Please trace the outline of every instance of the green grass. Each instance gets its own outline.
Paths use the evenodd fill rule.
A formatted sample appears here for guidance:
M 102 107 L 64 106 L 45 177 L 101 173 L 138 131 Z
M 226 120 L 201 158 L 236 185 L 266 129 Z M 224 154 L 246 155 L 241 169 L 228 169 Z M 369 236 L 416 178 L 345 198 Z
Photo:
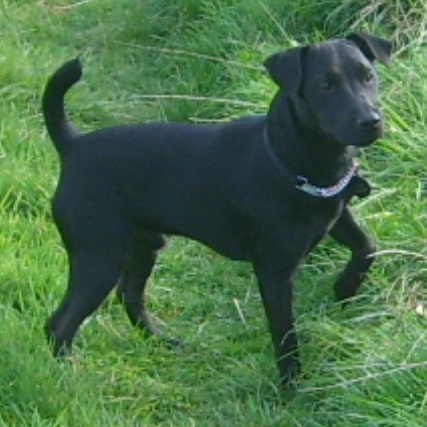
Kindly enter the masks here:
M 427 107 L 427 55 L 423 35 L 426 24 L 424 0 L 389 1 L 213 0 L 170 2 L 164 0 L 0 1 L 0 226 L 0 426 L 133 426 L 171 426 L 422 427 L 427 419 L 427 318 L 427 208 L 426 143 Z M 280 392 L 267 328 L 256 284 L 248 265 L 229 262 L 196 243 L 173 238 L 160 259 L 150 287 L 150 307 L 165 330 L 186 340 L 188 346 L 173 351 L 143 337 L 131 328 L 120 306 L 110 297 L 87 322 L 76 339 L 73 363 L 54 362 L 43 335 L 43 323 L 63 295 L 66 281 L 66 258 L 50 216 L 49 202 L 58 174 L 58 160 L 44 129 L 40 113 L 40 96 L 48 75 L 66 59 L 82 56 L 86 77 L 67 97 L 70 114 L 81 129 L 138 121 L 165 120 L 211 121 L 264 112 L 275 89 L 260 66 L 266 55 L 294 44 L 338 35 L 355 26 L 394 38 L 399 51 L 390 70 L 378 67 L 382 83 L 382 101 L 388 128 L 386 137 L 361 155 L 363 172 L 375 186 L 371 198 L 353 203 L 362 224 L 375 236 L 381 253 L 355 301 L 343 310 L 333 301 L 331 285 L 337 272 L 347 261 L 341 249 L 327 239 L 307 260 L 297 280 L 295 302 L 304 374 L 297 392 Z

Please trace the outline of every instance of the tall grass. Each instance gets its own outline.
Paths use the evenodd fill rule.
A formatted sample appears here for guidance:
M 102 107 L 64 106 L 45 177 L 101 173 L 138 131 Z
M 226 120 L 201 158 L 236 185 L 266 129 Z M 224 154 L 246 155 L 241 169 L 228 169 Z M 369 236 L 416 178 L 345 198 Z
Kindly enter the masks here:
M 315 32 L 320 35 L 338 35 L 350 30 L 375 28 L 377 32 L 386 34 L 401 49 L 405 50 L 424 43 L 427 37 L 425 20 L 427 5 L 423 0 L 343 0 L 309 1 L 297 0 L 287 6 L 292 32 L 305 39 L 307 33 Z
M 426 2 L 419 0 L 368 1 L 234 0 L 197 1 L 133 0 L 34 1 L 0 0 L 0 115 L 0 426 L 304 426 L 356 426 L 423 427 L 427 418 L 427 292 L 426 227 L 427 197 L 425 132 L 427 119 L 427 54 L 425 50 Z M 250 268 L 244 264 L 230 262 L 195 243 L 173 238 L 161 257 L 150 287 L 150 307 L 164 329 L 187 340 L 187 347 L 177 350 L 166 349 L 154 340 L 146 340 L 130 327 L 121 308 L 111 298 L 88 320 L 77 339 L 72 363 L 58 363 L 52 359 L 41 328 L 64 292 L 66 277 L 66 259 L 50 217 L 49 200 L 57 178 L 58 161 L 41 122 L 40 95 L 48 75 L 64 61 L 78 55 L 84 62 L 84 79 L 70 94 L 66 101 L 73 120 L 82 129 L 139 121 L 166 120 L 211 121 L 264 112 L 275 89 L 261 69 L 264 56 L 295 44 L 340 35 L 357 27 L 393 38 L 399 51 L 391 69 L 379 68 L 382 85 L 382 102 L 387 121 L 387 137 L 361 155 L 362 173 L 375 185 L 372 196 L 352 206 L 363 225 L 375 236 L 379 246 L 379 257 L 357 298 L 343 310 L 332 299 L 331 283 L 349 255 L 328 240 L 318 247 L 302 268 L 296 284 L 296 311 L 304 371 L 299 390 L 282 393 L 278 388 L 277 375 L 261 303 Z

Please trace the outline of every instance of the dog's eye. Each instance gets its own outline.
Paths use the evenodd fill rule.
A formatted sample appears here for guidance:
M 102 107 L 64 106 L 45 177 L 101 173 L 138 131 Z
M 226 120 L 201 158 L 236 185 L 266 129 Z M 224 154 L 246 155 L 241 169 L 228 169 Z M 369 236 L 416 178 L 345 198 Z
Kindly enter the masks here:
M 368 84 L 368 83 L 372 82 L 373 78 L 374 80 L 374 75 L 371 71 L 367 71 L 369 72 L 366 72 L 363 78 L 364 83 Z

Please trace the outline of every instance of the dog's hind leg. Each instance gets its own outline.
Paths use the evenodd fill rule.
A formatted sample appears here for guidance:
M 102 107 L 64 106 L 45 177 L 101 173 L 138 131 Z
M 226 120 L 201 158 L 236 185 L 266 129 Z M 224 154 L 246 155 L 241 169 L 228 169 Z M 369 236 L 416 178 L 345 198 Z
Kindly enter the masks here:
M 355 221 L 349 209 L 345 208 L 342 214 L 330 232 L 331 237 L 340 243 L 348 247 L 352 253 L 351 259 L 337 280 L 334 287 L 336 297 L 338 301 L 342 301 L 352 297 L 355 295 L 366 273 L 374 260 L 374 254 L 376 249 L 375 244 L 371 237 L 366 234 Z
M 162 235 L 153 233 L 141 232 L 135 235 L 128 251 L 126 263 L 117 287 L 117 297 L 124 306 L 131 323 L 149 335 L 153 335 L 158 336 L 168 344 L 172 346 L 182 344 L 178 339 L 163 336 L 152 322 L 151 318 L 148 311 L 145 306 L 145 290 L 147 282 L 156 261 L 158 251 L 164 244 L 164 239 Z
M 45 329 L 48 338 L 53 346 L 53 351 L 56 356 L 65 355 L 70 348 L 74 337 L 83 320 L 95 311 L 115 285 L 123 268 L 125 257 L 126 245 L 113 245 L 111 240 L 108 245 L 81 249 L 76 254 L 70 254 L 70 262 L 69 283 L 66 295 L 59 307 L 46 324 Z

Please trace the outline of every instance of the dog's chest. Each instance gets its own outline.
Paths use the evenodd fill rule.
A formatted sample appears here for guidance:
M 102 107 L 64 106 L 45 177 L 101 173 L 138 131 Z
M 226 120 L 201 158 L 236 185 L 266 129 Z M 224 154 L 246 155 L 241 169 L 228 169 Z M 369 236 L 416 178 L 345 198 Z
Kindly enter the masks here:
M 317 238 L 323 236 L 329 232 L 336 222 L 342 213 L 346 205 L 346 201 L 343 199 L 336 200 L 317 200 L 307 205 L 296 214 L 303 219 L 304 225 L 309 233 Z

